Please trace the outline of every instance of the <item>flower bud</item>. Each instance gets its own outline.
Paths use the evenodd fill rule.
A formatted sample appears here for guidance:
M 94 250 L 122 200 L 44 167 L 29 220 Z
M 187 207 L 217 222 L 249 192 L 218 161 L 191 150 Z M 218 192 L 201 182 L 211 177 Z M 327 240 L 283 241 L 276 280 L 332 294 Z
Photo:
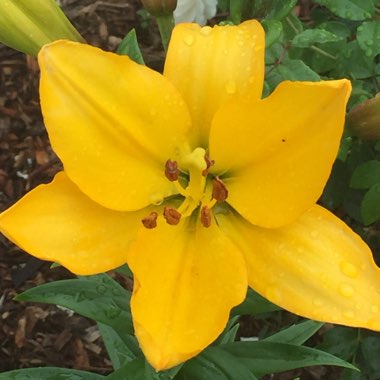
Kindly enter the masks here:
M 360 104 L 356 106 L 348 113 L 347 118 L 348 125 L 352 134 L 366 140 L 375 140 L 380 139 L 380 92 L 373 98 L 367 100 Z
M 152 15 L 157 17 L 165 15 L 172 14 L 175 9 L 177 5 L 177 0 L 141 0 L 146 10 Z
M 0 0 L 0 42 L 22 52 L 32 55 L 37 55 L 41 47 L 46 44 L 59 39 L 66 39 L 76 41 L 84 42 L 83 39 L 61 10 L 54 0 Z

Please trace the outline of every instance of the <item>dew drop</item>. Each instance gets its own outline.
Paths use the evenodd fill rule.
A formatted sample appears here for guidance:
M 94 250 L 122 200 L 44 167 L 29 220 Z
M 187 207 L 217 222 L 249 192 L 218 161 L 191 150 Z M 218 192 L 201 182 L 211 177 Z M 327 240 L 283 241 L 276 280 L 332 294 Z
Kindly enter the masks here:
M 348 309 L 346 310 L 342 313 L 343 317 L 350 319 L 354 318 L 355 316 L 355 312 L 352 310 Z
M 151 116 L 156 116 L 157 114 L 157 110 L 155 108 L 151 108 L 149 112 Z
M 226 89 L 227 94 L 235 94 L 236 92 L 236 84 L 234 80 L 231 80 L 227 81 L 227 82 L 225 86 L 225 91 Z
M 316 239 L 319 235 L 319 231 L 315 230 L 311 231 L 310 235 L 312 239 Z
M 368 57 L 371 57 L 373 54 L 373 50 L 372 49 L 368 49 L 365 51 L 365 55 Z
M 187 35 L 184 37 L 184 41 L 187 46 L 191 46 L 193 45 L 195 40 L 193 35 Z
M 348 277 L 352 278 L 356 278 L 358 275 L 358 270 L 356 266 L 348 262 L 344 261 L 343 261 L 340 266 L 341 272 Z
M 244 46 L 244 41 L 242 40 L 238 40 L 237 44 L 240 46 Z
M 210 26 L 206 26 L 202 28 L 201 27 L 200 34 L 202 34 L 204 36 L 208 36 L 211 34 L 212 28 Z
M 278 302 L 280 302 L 282 298 L 282 294 L 281 289 L 273 285 L 269 287 L 268 287 L 266 291 L 266 297 L 271 301 L 275 303 Z
M 339 287 L 339 293 L 343 296 L 349 298 L 347 297 L 352 297 L 353 293 L 354 295 L 354 290 L 352 286 L 348 284 L 344 283 L 341 283 Z
M 315 298 L 314 300 L 313 298 L 313 302 L 312 300 L 314 306 L 319 307 L 323 305 L 323 301 L 321 299 L 317 298 Z
M 96 288 L 97 292 L 100 294 L 105 294 L 107 291 L 107 289 L 105 285 L 98 285 Z
M 379 311 L 379 307 L 376 305 L 372 305 L 371 308 L 371 312 L 374 313 L 378 313 Z

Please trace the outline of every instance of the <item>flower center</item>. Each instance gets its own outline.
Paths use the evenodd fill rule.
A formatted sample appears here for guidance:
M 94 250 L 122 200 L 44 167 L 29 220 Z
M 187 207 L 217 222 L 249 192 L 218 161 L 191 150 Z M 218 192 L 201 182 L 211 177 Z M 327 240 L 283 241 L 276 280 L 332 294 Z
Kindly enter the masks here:
M 163 216 L 167 223 L 171 225 L 177 225 L 182 218 L 189 217 L 199 210 L 199 216 L 201 223 L 204 227 L 210 227 L 212 220 L 212 209 L 216 203 L 225 201 L 228 195 L 228 191 L 223 181 L 216 176 L 210 177 L 209 171 L 214 162 L 207 155 L 205 149 L 198 147 L 193 152 L 182 158 L 179 167 L 177 161 L 173 161 L 168 159 L 165 165 L 165 177 L 176 186 L 177 194 L 181 197 L 182 203 L 177 207 L 165 206 L 163 209 Z M 143 225 L 147 228 L 153 228 L 157 226 L 158 212 L 153 212 L 142 220 Z

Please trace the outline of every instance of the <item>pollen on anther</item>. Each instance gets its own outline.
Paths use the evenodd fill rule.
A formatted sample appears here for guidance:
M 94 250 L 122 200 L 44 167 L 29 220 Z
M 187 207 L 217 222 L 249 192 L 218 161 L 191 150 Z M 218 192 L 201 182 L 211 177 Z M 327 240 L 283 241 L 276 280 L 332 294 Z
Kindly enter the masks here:
M 220 202 L 224 201 L 227 199 L 228 195 L 228 191 L 225 185 L 222 180 L 221 180 L 217 177 L 213 178 L 212 198 Z
M 169 181 L 177 181 L 179 176 L 179 171 L 177 162 L 169 159 L 165 164 L 165 175 Z
M 207 176 L 209 171 L 212 165 L 213 166 L 215 163 L 215 161 L 210 159 L 208 155 L 205 155 L 204 159 L 205 159 L 207 167 L 206 165 L 206 168 L 202 171 L 202 175 L 204 176 Z
M 175 209 L 171 207 L 164 207 L 163 215 L 169 225 L 176 225 L 180 222 L 181 216 L 181 214 Z
M 142 224 L 148 229 L 152 229 L 156 227 L 157 227 L 157 223 L 158 213 L 156 212 L 151 212 L 150 214 L 142 219 Z
M 203 206 L 201 209 L 200 215 L 200 219 L 203 226 L 207 228 L 210 227 L 211 223 L 211 211 L 209 207 L 207 206 Z

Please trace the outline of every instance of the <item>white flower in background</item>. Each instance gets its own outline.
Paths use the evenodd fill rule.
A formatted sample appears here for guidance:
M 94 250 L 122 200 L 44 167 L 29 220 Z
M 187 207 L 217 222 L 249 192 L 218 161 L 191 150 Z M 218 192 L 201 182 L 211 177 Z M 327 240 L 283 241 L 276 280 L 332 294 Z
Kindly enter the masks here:
M 174 15 L 175 23 L 188 22 L 195 22 L 201 25 L 205 25 L 208 19 L 210 19 L 215 16 L 217 7 L 217 0 L 178 0 L 176 10 L 175 8 Z

